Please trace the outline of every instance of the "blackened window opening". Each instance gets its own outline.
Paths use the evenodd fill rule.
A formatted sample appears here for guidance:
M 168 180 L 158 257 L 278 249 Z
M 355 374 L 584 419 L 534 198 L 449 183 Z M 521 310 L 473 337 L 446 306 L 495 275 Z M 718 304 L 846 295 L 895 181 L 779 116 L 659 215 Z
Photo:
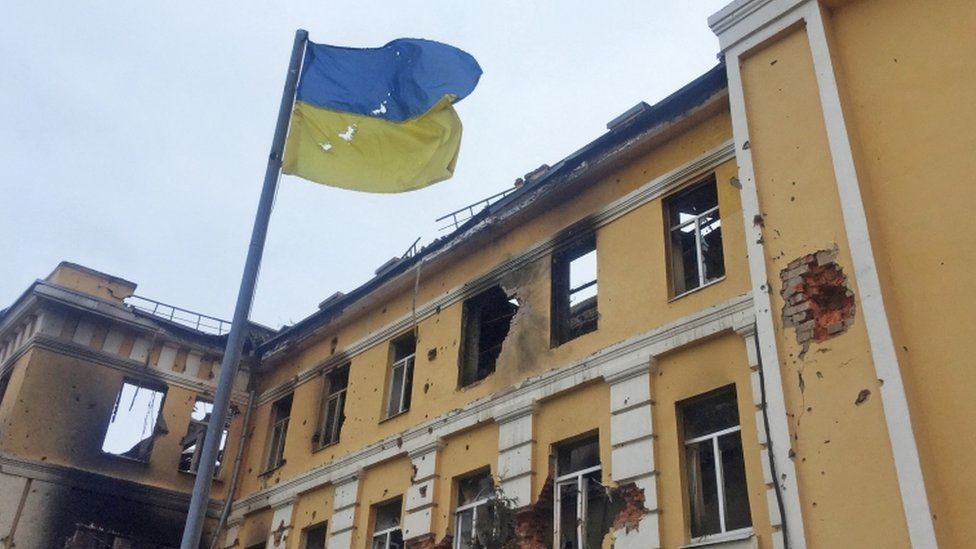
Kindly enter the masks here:
M 460 386 L 466 386 L 482 379 L 493 373 L 504 342 L 509 332 L 512 320 L 519 307 L 516 299 L 509 297 L 500 287 L 495 286 L 464 303 L 464 321 L 463 358 L 460 375 Z
M 552 346 L 557 346 L 585 334 L 596 330 L 598 326 L 597 256 L 595 236 L 591 234 L 580 240 L 571 247 L 552 255 Z
M 284 446 L 286 440 L 292 402 L 292 395 L 288 395 L 274 403 L 272 407 L 272 420 L 270 442 L 268 452 L 267 469 L 272 470 L 284 464 Z

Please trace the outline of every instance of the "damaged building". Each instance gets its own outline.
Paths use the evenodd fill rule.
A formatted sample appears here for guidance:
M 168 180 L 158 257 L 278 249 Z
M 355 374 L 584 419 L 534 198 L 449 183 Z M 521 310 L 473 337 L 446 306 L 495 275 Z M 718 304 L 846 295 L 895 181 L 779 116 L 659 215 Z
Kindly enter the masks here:
M 958 335 L 976 332 L 964 295 L 976 245 L 971 232 L 948 229 L 945 221 L 968 216 L 976 195 L 964 187 L 974 166 L 973 85 L 976 14 L 969 2 L 878 0 L 737 0 L 708 20 L 722 47 L 720 64 L 655 105 L 640 104 L 609 123 L 605 133 L 564 159 L 532 171 L 471 215 L 453 213 L 448 235 L 385 264 L 362 286 L 322 301 L 316 313 L 276 332 L 253 326 L 211 504 L 207 542 L 225 549 L 672 548 L 966 547 L 976 479 L 967 464 L 976 447 L 970 423 L 974 374 Z M 117 537 L 134 547 L 175 546 L 207 414 L 222 337 L 192 323 L 176 322 L 131 296 L 133 284 L 66 263 L 0 315 L 0 539 L 10 547 L 52 547 Z

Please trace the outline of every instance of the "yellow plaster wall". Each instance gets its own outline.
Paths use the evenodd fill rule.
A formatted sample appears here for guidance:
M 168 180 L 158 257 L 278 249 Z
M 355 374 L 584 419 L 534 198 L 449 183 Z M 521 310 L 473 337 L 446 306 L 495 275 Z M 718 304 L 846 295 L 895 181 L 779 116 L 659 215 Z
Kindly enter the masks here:
M 109 275 L 68 263 L 63 262 L 46 278 L 50 282 L 106 300 L 119 302 L 133 294 L 136 287 L 134 283 Z
M 401 501 L 401 526 L 405 515 L 406 495 L 413 473 L 412 463 L 406 456 L 402 456 L 367 469 L 359 481 L 359 495 L 352 540 L 352 547 L 369 547 L 373 529 L 373 506 L 400 497 Z
M 457 505 L 457 495 L 455 489 L 455 479 L 486 468 L 497 481 L 498 429 L 496 423 L 488 423 L 445 439 L 443 448 L 439 452 L 437 458 L 437 471 L 438 477 L 435 488 L 435 505 L 432 529 L 438 542 L 448 533 L 454 533 L 454 511 Z
M 301 494 L 294 505 L 292 524 L 293 528 L 292 533 L 288 538 L 286 546 L 290 549 L 300 549 L 304 547 L 303 529 L 319 524 L 327 520 L 327 536 L 332 530 L 331 518 L 333 513 L 334 486 L 328 485 Z
M 389 341 L 352 356 L 345 423 L 340 443 L 313 453 L 311 440 L 319 421 L 323 384 L 317 379 L 299 386 L 295 393 L 284 467 L 267 477 L 255 477 L 262 469 L 271 403 L 260 406 L 255 413 L 255 442 L 248 451 L 248 469 L 252 472 L 242 481 L 242 496 L 273 484 L 481 398 L 485 398 L 527 378 L 572 362 L 607 346 L 748 291 L 748 272 L 745 260 L 741 209 L 738 192 L 729 182 L 735 174 L 735 161 L 728 161 L 715 170 L 722 217 L 726 268 L 726 280 L 675 300 L 669 300 L 666 266 L 665 233 L 661 199 L 652 201 L 597 230 L 600 329 L 555 348 L 549 348 L 550 260 L 547 256 L 500 278 L 501 286 L 518 294 L 521 304 L 494 374 L 469 388 L 457 389 L 462 303 L 455 303 L 419 323 L 411 411 L 382 422 L 389 363 Z M 424 268 L 416 302 L 421 305 L 477 277 L 500 262 L 544 240 L 650 180 L 721 145 L 732 137 L 727 113 L 714 111 L 626 166 L 591 185 L 560 207 L 552 208 L 472 252 L 467 252 L 442 269 Z M 347 315 L 336 328 L 323 332 L 305 349 L 282 360 L 259 381 L 260 392 L 275 387 L 332 356 L 332 339 L 336 338 L 336 353 L 342 354 L 345 346 L 410 313 L 413 293 L 405 291 L 371 308 Z M 436 357 L 429 361 L 428 352 L 436 348 Z
M 661 548 L 679 548 L 689 543 L 688 499 L 687 494 L 683 444 L 677 407 L 679 402 L 728 385 L 735 385 L 740 420 L 742 443 L 753 527 L 761 548 L 772 547 L 767 501 L 757 428 L 755 410 L 751 388 L 751 372 L 746 359 L 745 339 L 733 333 L 727 333 L 700 345 L 690 346 L 657 358 L 651 379 L 655 441 L 655 456 L 658 473 L 657 481 L 661 506 Z
M 163 488 L 190 492 L 195 477 L 178 471 L 181 438 L 185 435 L 191 412 L 198 393 L 174 386 L 168 387 L 161 413 L 169 432 L 156 439 L 149 464 L 102 453 L 101 446 L 118 393 L 126 376 L 122 371 L 41 349 L 35 349 L 29 354 L 30 360 L 25 364 L 19 364 L 13 381 L 18 381 L 16 400 L 3 405 L 7 420 L 0 435 L 0 451 L 41 462 L 63 465 Z M 228 451 L 233 453 L 239 440 L 242 421 L 239 416 L 233 420 L 227 443 Z M 220 473 L 212 491 L 212 498 L 223 498 L 230 468 L 229 464 Z
M 807 354 L 801 358 L 793 329 L 782 326 L 779 272 L 792 260 L 820 249 L 839 246 L 838 264 L 842 267 L 857 298 L 858 293 L 840 209 L 806 31 L 799 28 L 742 61 L 742 75 L 760 206 L 765 218 L 765 253 L 767 273 L 773 284 L 772 300 L 773 316 L 790 425 L 808 547 L 907 547 L 907 533 L 878 389 L 880 384 L 872 363 L 859 301 L 854 325 L 848 331 L 821 344 L 814 343 Z M 861 390 L 871 391 L 871 396 L 861 405 L 854 404 Z
M 976 417 L 976 401 L 971 394 L 976 382 L 967 336 L 976 332 L 969 289 L 976 266 L 976 232 L 966 226 L 976 206 L 972 182 L 976 167 L 976 105 L 972 99 L 976 83 L 976 4 L 967 0 L 935 0 L 923 3 L 904 0 L 854 2 L 832 13 L 829 21 L 848 124 L 855 146 L 855 158 L 868 217 L 871 238 L 882 279 L 883 294 L 903 376 L 938 540 L 944 547 L 961 547 L 972 543 L 967 526 L 976 508 L 976 471 L 970 466 L 976 447 L 967 418 Z

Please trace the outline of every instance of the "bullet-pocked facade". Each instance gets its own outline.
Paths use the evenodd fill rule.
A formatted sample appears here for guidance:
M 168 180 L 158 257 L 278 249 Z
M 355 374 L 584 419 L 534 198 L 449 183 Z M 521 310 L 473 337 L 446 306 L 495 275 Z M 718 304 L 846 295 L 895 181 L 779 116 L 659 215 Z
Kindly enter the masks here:
M 237 415 L 231 423 L 220 477 L 235 487 L 227 514 L 217 512 L 226 492 L 214 492 L 212 531 L 220 547 L 289 549 L 521 547 L 525 548 L 836 547 L 965 547 L 976 482 L 967 460 L 976 450 L 968 388 L 974 380 L 961 334 L 976 333 L 964 294 L 976 240 L 949 220 L 965 219 L 976 197 L 964 184 L 975 169 L 976 109 L 967 98 L 975 79 L 976 9 L 964 1 L 850 0 L 737 0 L 708 20 L 721 45 L 721 63 L 653 107 L 642 104 L 608 123 L 608 132 L 567 158 L 521 177 L 514 189 L 418 252 L 386 263 L 363 287 L 325 299 L 316 314 L 274 333 L 256 328 Z M 12 457 L 38 462 L 37 441 L 23 442 L 27 403 L 3 395 L 0 473 Z M 6 395 L 29 395 L 25 377 L 49 366 L 36 335 L 23 352 L 0 354 Z M 197 394 L 177 397 L 182 407 L 167 414 L 175 390 L 169 387 L 163 410 L 170 432 L 190 433 Z M 16 541 L 22 528 L 2 502 L 0 525 Z M 0 317 L 0 338 L 21 341 L 7 329 L 13 307 Z M 163 473 L 132 480 L 173 487 Z M 232 468 L 229 453 L 242 451 Z

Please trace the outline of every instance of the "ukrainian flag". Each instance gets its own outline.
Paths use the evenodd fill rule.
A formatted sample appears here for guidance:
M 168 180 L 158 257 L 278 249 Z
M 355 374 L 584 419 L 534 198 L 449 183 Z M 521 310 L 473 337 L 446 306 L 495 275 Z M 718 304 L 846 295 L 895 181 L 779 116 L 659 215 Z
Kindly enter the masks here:
M 462 134 L 461 122 L 452 105 L 473 91 L 481 75 L 481 68 L 472 56 L 459 49 L 433 41 L 417 39 L 397 39 L 380 48 L 360 49 L 330 46 L 308 42 L 298 87 L 282 164 L 282 172 L 327 185 L 365 192 L 392 193 L 415 190 L 452 177 Z

